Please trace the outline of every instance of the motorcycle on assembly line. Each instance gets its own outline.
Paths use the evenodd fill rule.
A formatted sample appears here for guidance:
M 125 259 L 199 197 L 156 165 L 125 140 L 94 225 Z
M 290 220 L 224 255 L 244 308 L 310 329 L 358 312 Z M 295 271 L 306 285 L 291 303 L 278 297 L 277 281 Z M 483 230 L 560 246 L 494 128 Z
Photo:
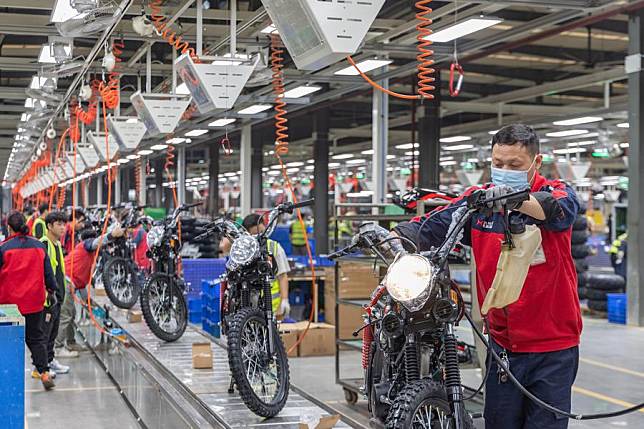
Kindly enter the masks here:
M 329 256 L 334 259 L 360 251 L 371 251 L 389 267 L 381 285 L 374 291 L 370 303 L 365 307 L 366 319 L 363 328 L 363 343 L 364 393 L 368 400 L 368 407 L 373 421 L 390 429 L 446 428 L 453 429 L 472 429 L 474 423 L 465 408 L 459 365 L 459 352 L 454 327 L 464 315 L 465 306 L 458 287 L 451 279 L 448 264 L 449 252 L 462 235 L 463 229 L 477 212 L 487 212 L 494 202 L 506 200 L 505 204 L 528 200 L 528 191 L 519 192 L 499 198 L 487 199 L 484 190 L 469 195 L 465 205 L 455 210 L 447 236 L 441 245 L 426 252 L 419 252 L 414 242 L 404 237 L 387 236 L 379 232 L 373 223 L 363 224 L 351 245 Z M 395 240 L 404 243 L 406 248 L 415 250 L 410 253 L 400 252 L 392 258 L 391 243 Z
M 226 218 L 219 218 L 206 226 L 206 232 L 197 238 L 198 242 L 211 235 L 228 238 L 232 243 L 229 258 L 226 264 L 225 291 L 222 286 L 222 330 L 227 336 L 229 365 L 232 373 L 231 392 L 235 384 L 243 400 L 247 407 L 256 414 L 263 417 L 272 417 L 278 414 L 284 406 L 288 396 L 290 385 L 287 354 L 278 331 L 275 317 L 272 307 L 271 284 L 275 276 L 276 264 L 271 262 L 272 257 L 269 251 L 268 240 L 274 230 L 280 215 L 285 213 L 292 214 L 295 209 L 311 205 L 313 200 L 296 203 L 283 203 L 269 212 L 265 231 L 253 236 Z
M 147 254 L 152 263 L 152 270 L 143 287 L 140 297 L 141 309 L 146 323 L 156 337 L 168 342 L 176 341 L 182 336 L 187 326 L 188 312 L 186 301 L 184 295 L 185 283 L 180 273 L 179 260 L 182 245 L 178 235 L 178 223 L 180 214 L 202 204 L 202 202 L 186 205 L 182 205 L 175 209 L 173 214 L 151 228 L 147 235 L 148 250 Z
M 135 247 L 130 237 L 127 235 L 108 241 L 101 252 L 100 271 L 103 284 L 107 295 L 113 304 L 120 308 L 129 309 L 135 305 L 139 297 L 141 290 L 142 277 L 140 271 L 133 258 Z M 137 212 L 144 207 L 128 205 L 125 206 L 126 212 L 122 219 L 121 226 L 126 228 L 135 226 L 138 222 Z

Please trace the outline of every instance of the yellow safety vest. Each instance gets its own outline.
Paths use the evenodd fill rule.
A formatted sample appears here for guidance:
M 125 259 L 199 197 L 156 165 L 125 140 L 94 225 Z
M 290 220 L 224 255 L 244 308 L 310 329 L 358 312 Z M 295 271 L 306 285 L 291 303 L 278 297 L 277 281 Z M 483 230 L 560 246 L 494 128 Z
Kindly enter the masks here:
M 42 239 L 42 238 L 47 236 L 47 227 L 45 221 L 41 218 L 39 217 L 35 219 L 32 229 L 32 235 L 38 239 Z M 39 224 L 42 226 L 43 234 L 41 237 L 37 237 L 36 234 L 36 228 Z
M 292 245 L 297 246 L 302 246 L 306 245 L 306 226 L 302 227 L 301 223 L 297 220 L 291 224 L 290 232 Z
M 60 258 L 60 268 L 65 276 L 65 264 L 64 260 L 62 247 L 60 243 L 53 244 L 46 235 L 39 240 L 47 245 L 47 252 L 54 275 L 59 267 L 58 259 L 56 253 L 59 252 Z M 45 303 L 45 307 L 48 307 L 48 303 L 46 298 Z
M 281 297 L 279 280 L 276 277 L 271 284 L 272 310 L 274 314 L 278 309 L 281 302 Z M 268 249 L 270 254 L 274 256 L 277 255 L 279 243 L 275 241 L 269 239 L 267 242 Z

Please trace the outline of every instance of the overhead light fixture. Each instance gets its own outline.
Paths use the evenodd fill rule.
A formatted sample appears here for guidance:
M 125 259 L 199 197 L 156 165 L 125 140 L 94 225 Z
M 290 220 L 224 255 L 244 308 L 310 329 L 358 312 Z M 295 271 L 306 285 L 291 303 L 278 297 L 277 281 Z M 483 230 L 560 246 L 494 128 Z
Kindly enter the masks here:
M 630 126 L 631 125 L 627 122 L 623 122 L 625 123 L 621 123 L 617 124 L 617 127 L 622 128 L 629 128 Z
M 557 149 L 553 150 L 553 153 L 558 155 L 565 154 L 575 154 L 588 152 L 586 148 L 581 147 L 579 148 L 571 148 Z
M 568 143 L 568 146 L 571 147 L 587 146 L 596 144 L 598 142 L 595 140 L 583 140 L 585 141 L 572 142 Z
M 437 44 L 438 43 L 446 43 L 454 40 L 485 29 L 501 23 L 503 20 L 498 18 L 484 17 L 480 17 L 476 18 L 471 18 L 436 32 L 424 38 Z
M 492 130 L 487 132 L 489 133 L 487 134 L 492 135 L 496 135 L 494 134 L 498 133 L 499 130 Z
M 366 155 L 372 155 L 374 154 L 374 150 L 373 149 L 369 149 L 367 150 L 363 150 L 361 153 L 361 154 Z
M 315 86 L 301 86 L 288 90 L 284 94 L 284 98 L 298 98 L 320 91 L 323 87 Z
M 153 150 L 144 149 L 137 152 L 137 154 L 141 156 L 149 155 L 153 153 Z
M 574 129 L 570 130 L 566 130 L 548 133 L 546 133 L 547 138 L 548 137 L 566 137 L 575 136 L 579 135 L 586 134 L 589 132 L 588 130 Z
M 71 0 L 57 0 L 54 8 L 51 15 L 50 21 L 51 23 L 64 22 L 72 18 L 77 17 L 79 18 L 87 15 L 87 13 L 79 13 L 71 4 Z
M 361 164 L 366 162 L 366 160 L 362 159 L 350 159 L 346 161 L 346 164 L 351 165 Z
M 286 172 L 290 174 L 299 172 L 299 168 L 297 167 L 292 167 L 294 168 L 290 168 L 286 169 Z
M 344 153 L 346 154 L 340 154 L 332 156 L 332 159 L 336 160 L 340 160 L 349 159 L 354 157 L 354 155 L 349 153 Z
M 247 115 L 255 114 L 268 110 L 272 108 L 272 105 L 260 104 L 256 104 L 258 105 L 253 105 L 246 108 L 238 111 L 237 113 Z
M 440 166 L 453 166 L 458 164 L 458 162 L 454 160 L 448 160 L 450 161 L 446 161 L 440 162 Z
M 472 149 L 474 148 L 474 145 L 468 144 L 463 144 L 461 145 L 457 145 L 445 147 L 444 146 L 443 150 L 450 151 L 458 151 Z
M 411 151 L 405 152 L 405 156 L 419 156 L 420 152 L 421 151 L 416 150 L 415 151 Z
M 305 165 L 305 163 L 303 162 L 295 161 L 297 162 L 292 162 L 286 163 L 286 167 L 300 167 Z
M 57 63 L 56 59 L 51 53 L 51 45 L 45 43 L 41 48 L 38 58 L 39 63 L 49 64 L 53 64 Z M 67 56 L 71 56 L 72 49 L 72 45 L 64 45 L 63 49 Z
M 166 149 L 169 146 L 165 144 L 158 144 L 150 147 L 150 149 L 154 151 L 158 151 Z
M 166 143 L 171 144 L 180 144 L 186 142 L 187 139 L 183 138 L 176 137 L 166 140 Z
M 116 162 L 120 165 L 129 163 L 130 161 L 131 160 L 127 159 L 121 158 L 123 159 L 120 159 Z
M 420 144 L 416 143 L 408 143 L 406 144 L 396 145 L 395 147 L 396 149 L 405 150 L 410 150 L 413 148 L 418 148 Z
M 197 137 L 208 133 L 208 130 L 199 129 L 195 129 L 195 130 L 190 131 L 185 134 L 184 135 L 188 137 Z
M 135 160 L 140 158 L 142 156 L 140 155 L 130 154 L 132 155 L 128 155 L 126 158 L 130 160 Z M 152 151 L 149 151 L 150 152 L 148 153 L 152 153 Z M 147 151 L 145 151 L 145 152 L 149 152 Z M 143 155 L 145 155 L 144 153 Z
M 51 78 L 41 77 L 37 75 L 33 75 L 30 85 L 30 88 L 35 89 L 39 89 L 44 88 L 42 87 L 46 85 L 48 79 L 50 79 Z M 54 86 L 56 81 L 53 77 Z
M 591 123 L 598 122 L 602 121 L 604 119 L 601 117 L 586 116 L 588 117 L 583 117 L 566 120 L 557 121 L 553 122 L 553 125 L 560 126 L 572 126 Z
M 396 159 L 398 157 L 392 154 L 389 155 L 387 155 L 386 158 L 388 160 Z
M 440 139 L 440 143 L 454 143 L 459 142 L 468 141 L 472 140 L 472 137 L 468 136 L 452 136 L 454 137 L 450 137 L 442 138 Z
M 268 25 L 268 26 L 261 30 L 261 33 L 266 34 L 271 34 L 271 33 L 275 34 L 279 34 L 276 28 L 273 24 Z
M 624 143 L 620 143 L 619 146 L 621 148 L 629 148 L 629 146 L 630 146 L 628 142 L 622 142 Z
M 394 60 L 376 59 L 367 59 L 369 60 L 364 60 L 356 64 L 359 70 L 365 73 L 382 67 L 391 64 Z M 354 66 L 350 66 L 337 71 L 333 74 L 338 75 L 355 76 L 359 75 L 359 73 Z
M 268 171 L 266 174 L 270 176 L 278 176 L 282 173 L 280 171 L 274 170 L 270 170 L 272 171 Z
M 329 168 L 337 168 L 341 166 L 341 163 L 334 162 L 330 162 L 328 165 Z
M 223 119 L 218 119 L 208 124 L 208 126 L 215 127 L 223 127 L 231 124 L 237 121 L 233 118 L 225 118 Z

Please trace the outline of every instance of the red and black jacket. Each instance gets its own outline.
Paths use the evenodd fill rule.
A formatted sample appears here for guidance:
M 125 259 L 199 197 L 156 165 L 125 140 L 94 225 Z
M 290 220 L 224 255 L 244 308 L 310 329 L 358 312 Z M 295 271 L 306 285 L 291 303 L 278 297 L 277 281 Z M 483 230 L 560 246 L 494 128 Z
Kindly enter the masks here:
M 567 349 L 579 344 L 582 327 L 581 315 L 577 290 L 577 275 L 571 253 L 571 236 L 572 226 L 579 209 L 579 203 L 574 190 L 559 180 L 548 180 L 537 174 L 530 194 L 539 201 L 546 215 L 545 221 L 538 221 L 523 214 L 526 224 L 538 225 L 542 234 L 542 245 L 546 258 L 546 263 L 530 267 L 519 301 L 503 309 L 494 309 L 489 312 L 488 319 L 492 336 L 497 343 L 511 352 L 547 352 Z M 478 301 L 482 303 L 493 282 L 504 236 L 504 220 L 501 214 L 486 215 L 477 213 L 466 227 L 462 244 L 471 245 L 476 265 L 476 280 Z M 454 211 L 465 204 L 465 198 L 480 187 L 472 187 L 449 205 L 434 211 L 421 229 L 426 217 L 416 218 L 410 222 L 397 225 L 396 232 L 416 242 L 417 236 L 421 250 L 427 250 L 442 243 L 450 225 Z M 485 185 L 484 189 L 494 185 Z
M 43 310 L 46 297 L 46 291 L 55 292 L 57 288 L 57 282 L 49 260 L 45 244 L 32 237 L 21 234 L 16 234 L 11 236 L 0 245 L 0 304 L 16 304 L 23 315 L 35 313 Z

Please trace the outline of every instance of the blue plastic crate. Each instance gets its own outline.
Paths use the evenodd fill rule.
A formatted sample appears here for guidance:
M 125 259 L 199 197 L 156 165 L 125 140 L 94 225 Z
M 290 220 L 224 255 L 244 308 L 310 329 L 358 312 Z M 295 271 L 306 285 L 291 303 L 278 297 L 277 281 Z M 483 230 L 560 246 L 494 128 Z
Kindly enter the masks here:
M 626 324 L 627 298 L 625 293 L 608 293 L 607 296 L 608 318 L 609 322 L 613 323 L 622 324 Z
M 202 312 L 200 311 L 189 311 L 189 322 L 192 323 L 197 324 L 201 322 L 202 320 Z
M 8 429 L 21 429 L 24 427 L 25 379 L 24 369 L 25 335 L 25 329 L 24 325 L 0 325 L 0 366 L 2 369 L 2 383 L 0 383 L 0 397 L 2 397 L 2 401 L 0 401 L 0 416 L 2 416 L 2 427 Z
M 215 300 L 219 301 L 219 299 L 221 292 L 221 287 L 220 280 L 218 279 L 216 280 L 212 280 L 208 281 L 203 279 L 201 283 L 202 299 L 209 300 Z
M 205 318 L 203 319 L 202 320 L 202 327 L 204 331 L 215 337 L 219 338 L 220 336 L 220 328 L 219 324 L 211 321 Z
M 202 307 L 202 301 L 201 297 L 188 297 L 187 302 L 187 304 L 189 312 L 196 311 L 200 311 Z
M 214 280 L 220 277 L 225 271 L 225 258 L 219 258 L 217 259 L 185 259 L 182 264 L 183 268 L 183 277 L 188 286 L 188 290 L 199 290 L 203 280 Z

